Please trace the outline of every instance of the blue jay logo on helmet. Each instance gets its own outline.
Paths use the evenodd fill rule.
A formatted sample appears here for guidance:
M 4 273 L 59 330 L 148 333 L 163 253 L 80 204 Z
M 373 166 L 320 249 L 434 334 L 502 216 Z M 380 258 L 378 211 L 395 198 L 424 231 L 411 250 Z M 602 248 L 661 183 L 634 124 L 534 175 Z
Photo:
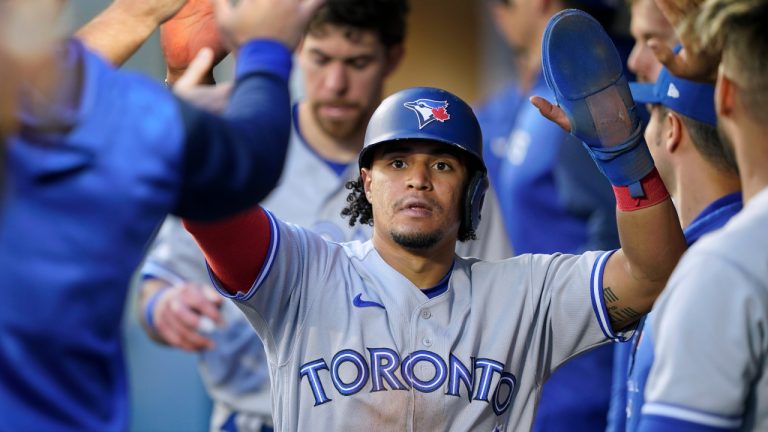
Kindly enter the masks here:
M 428 99 L 420 99 L 413 101 L 405 102 L 403 106 L 415 112 L 419 122 L 419 129 L 423 128 L 434 121 L 444 122 L 450 119 L 450 115 L 447 110 L 448 104 L 447 100 L 439 101 Z

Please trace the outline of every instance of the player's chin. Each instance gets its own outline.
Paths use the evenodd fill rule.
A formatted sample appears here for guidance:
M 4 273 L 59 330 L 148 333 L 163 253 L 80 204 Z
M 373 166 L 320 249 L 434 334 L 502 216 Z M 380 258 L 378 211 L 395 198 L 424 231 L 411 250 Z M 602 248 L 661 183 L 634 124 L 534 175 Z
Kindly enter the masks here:
M 419 250 L 431 249 L 443 240 L 445 234 L 442 229 L 431 227 L 425 227 L 420 224 L 413 225 L 412 223 L 405 226 L 398 226 L 390 231 L 390 236 L 394 242 L 403 247 L 408 249 Z

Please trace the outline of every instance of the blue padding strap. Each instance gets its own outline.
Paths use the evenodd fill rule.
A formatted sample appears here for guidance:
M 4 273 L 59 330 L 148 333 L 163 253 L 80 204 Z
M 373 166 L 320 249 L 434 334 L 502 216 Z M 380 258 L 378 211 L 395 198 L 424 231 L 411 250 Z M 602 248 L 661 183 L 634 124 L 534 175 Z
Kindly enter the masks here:
M 584 143 L 583 144 L 600 170 L 614 186 L 629 186 L 636 183 L 639 188 L 639 181 L 652 171 L 655 165 L 648 149 L 644 142 L 642 134 L 642 129 L 639 125 L 629 138 L 623 143 L 615 146 L 596 148 Z

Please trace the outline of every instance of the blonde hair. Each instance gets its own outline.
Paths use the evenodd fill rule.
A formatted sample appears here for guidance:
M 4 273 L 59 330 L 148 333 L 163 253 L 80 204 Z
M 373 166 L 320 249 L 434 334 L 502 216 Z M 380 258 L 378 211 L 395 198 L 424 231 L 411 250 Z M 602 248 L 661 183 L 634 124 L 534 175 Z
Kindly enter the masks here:
M 698 14 L 694 14 L 684 25 L 685 31 L 694 32 L 698 36 L 691 39 L 697 41 L 693 48 L 700 53 L 722 55 L 722 66 L 727 77 L 737 84 L 740 97 L 748 111 L 760 122 L 768 122 L 768 82 L 768 35 L 765 30 L 765 25 L 768 21 L 768 0 L 706 0 Z

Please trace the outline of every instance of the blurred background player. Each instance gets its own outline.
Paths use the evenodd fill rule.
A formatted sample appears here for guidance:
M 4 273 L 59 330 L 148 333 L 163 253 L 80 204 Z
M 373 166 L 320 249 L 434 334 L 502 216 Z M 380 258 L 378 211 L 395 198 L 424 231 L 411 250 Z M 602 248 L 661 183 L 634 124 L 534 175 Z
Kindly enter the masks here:
M 168 211 L 196 219 L 210 219 L 234 213 L 262 198 L 273 185 L 258 175 L 279 175 L 289 131 L 289 99 L 287 82 L 290 69 L 290 47 L 297 45 L 306 22 L 320 1 L 265 0 L 257 3 L 241 2 L 236 6 L 217 1 L 218 22 L 229 44 L 239 52 L 237 79 L 227 111 L 220 117 L 205 113 L 174 98 L 165 88 L 141 76 L 115 71 L 73 39 L 55 40 L 49 71 L 56 79 L 50 87 L 40 86 L 36 75 L 25 75 L 16 115 L 19 120 L 19 132 L 9 137 L 7 198 L 0 221 L 0 271 L 3 275 L 0 298 L 0 429 L 24 431 L 78 430 L 119 431 L 127 429 L 128 403 L 120 337 L 120 319 L 129 280 L 144 253 L 147 241 Z M 138 8 L 159 22 L 172 15 L 184 2 L 142 2 Z M 33 15 L 26 34 L 36 35 L 36 26 L 52 26 L 43 14 Z M 201 54 L 202 67 L 212 59 L 209 52 Z M 201 65 L 199 60 L 190 69 L 196 72 Z
M 670 47 L 674 47 L 678 42 L 674 29 L 661 12 L 656 5 L 655 0 L 630 0 L 630 33 L 635 41 L 627 61 L 628 69 L 635 75 L 638 82 L 656 82 L 662 66 L 655 56 L 649 45 L 649 41 L 653 40 Z
M 384 82 L 397 66 L 402 56 L 408 3 L 404 0 L 330 0 L 315 16 L 303 41 L 298 56 L 304 91 L 303 99 L 293 108 L 293 131 L 287 161 L 278 187 L 261 204 L 287 221 L 309 228 L 329 240 L 338 242 L 367 239 L 372 233 L 368 225 L 351 226 L 340 214 L 349 193 L 344 185 L 358 176 L 357 158 L 369 118 L 381 99 Z M 193 240 L 180 225 L 178 219 L 169 219 L 161 230 L 142 272 L 144 276 L 140 312 L 148 334 L 157 341 L 190 351 L 200 351 L 200 368 L 206 386 L 215 403 L 211 423 L 212 430 L 234 426 L 239 430 L 257 430 L 270 422 L 270 392 L 266 359 L 261 342 L 240 311 L 228 299 L 224 303 L 211 287 L 203 257 Z M 461 255 L 500 259 L 512 256 L 494 197 L 488 197 L 478 241 L 462 244 L 458 249 Z M 183 65 L 186 47 L 179 43 L 170 51 L 168 40 L 182 41 L 186 37 L 189 44 L 198 43 L 196 33 L 188 31 L 211 17 L 201 9 L 198 15 L 181 22 L 174 19 L 164 26 L 162 36 L 169 64 Z M 205 326 L 212 322 L 221 324 L 215 329 Z
M 588 155 L 579 145 L 579 141 L 539 114 L 538 110 L 526 100 L 534 94 L 552 97 L 541 72 L 541 45 L 544 28 L 552 15 L 566 8 L 584 9 L 597 18 L 609 31 L 612 27 L 617 10 L 610 2 L 582 0 L 493 0 L 490 4 L 495 24 L 508 46 L 513 50 L 517 77 L 477 109 L 484 137 L 484 154 L 491 182 L 495 186 L 508 233 L 516 254 L 533 253 L 579 253 L 586 250 L 605 250 L 619 247 L 615 210 L 616 203 L 610 186 Z M 559 368 L 545 384 L 533 429 L 539 431 L 601 430 L 605 428 L 611 388 L 612 346 L 604 346 L 580 356 Z M 628 50 L 627 41 L 620 37 L 613 37 L 624 59 Z
M 768 326 L 768 232 L 768 150 L 768 115 L 765 107 L 768 100 L 768 77 L 765 60 L 768 56 L 768 36 L 763 28 L 768 18 L 768 2 L 761 0 L 708 0 L 700 8 L 686 9 L 694 31 L 683 33 L 684 53 L 676 60 L 684 62 L 687 76 L 707 77 L 711 75 L 712 53 L 722 53 L 715 90 L 715 103 L 719 130 L 726 145 L 734 151 L 739 171 L 745 208 L 722 229 L 702 239 L 689 249 L 671 277 L 666 289 L 655 305 L 652 322 L 654 361 L 648 380 L 639 431 L 684 430 L 691 431 L 768 430 L 768 408 L 764 402 L 768 396 L 768 347 L 765 330 Z M 697 59 L 697 48 L 705 48 L 704 59 Z

